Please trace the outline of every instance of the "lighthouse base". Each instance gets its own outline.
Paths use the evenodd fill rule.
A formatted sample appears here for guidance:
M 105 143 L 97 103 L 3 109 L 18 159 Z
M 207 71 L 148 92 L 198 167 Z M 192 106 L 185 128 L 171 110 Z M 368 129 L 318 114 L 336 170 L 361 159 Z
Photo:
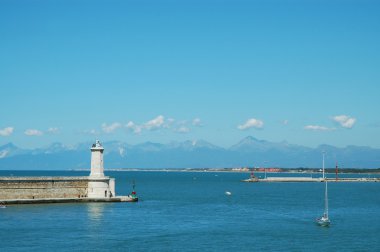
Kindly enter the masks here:
M 115 179 L 113 178 L 105 177 L 95 178 L 90 176 L 89 178 L 88 187 L 88 198 L 111 198 L 115 196 Z

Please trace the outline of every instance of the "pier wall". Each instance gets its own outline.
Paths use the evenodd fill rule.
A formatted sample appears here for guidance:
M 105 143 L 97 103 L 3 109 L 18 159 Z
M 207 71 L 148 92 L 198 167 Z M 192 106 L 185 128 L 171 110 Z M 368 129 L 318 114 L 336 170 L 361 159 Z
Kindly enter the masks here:
M 29 199 L 66 198 L 84 198 L 88 197 L 88 187 L 92 180 L 87 177 L 0 177 L 0 200 L 15 199 Z M 109 183 L 109 178 L 108 177 L 103 178 L 105 184 Z M 114 191 L 112 195 L 116 195 Z

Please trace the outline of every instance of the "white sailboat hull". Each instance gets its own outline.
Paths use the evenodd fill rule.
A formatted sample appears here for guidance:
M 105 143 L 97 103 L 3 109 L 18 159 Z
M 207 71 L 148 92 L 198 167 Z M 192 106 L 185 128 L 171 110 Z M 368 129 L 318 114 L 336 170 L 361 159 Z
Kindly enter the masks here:
M 321 226 L 329 226 L 331 222 L 330 221 L 329 219 L 325 217 L 320 217 L 322 218 L 318 218 L 316 221 L 317 224 Z

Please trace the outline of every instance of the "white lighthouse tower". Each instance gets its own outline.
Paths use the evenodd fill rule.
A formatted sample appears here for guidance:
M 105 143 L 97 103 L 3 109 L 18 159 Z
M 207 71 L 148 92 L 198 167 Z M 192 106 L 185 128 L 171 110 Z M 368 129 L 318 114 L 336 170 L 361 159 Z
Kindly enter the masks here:
M 88 198 L 109 198 L 115 196 L 115 178 L 109 178 L 108 176 L 104 176 L 104 172 L 103 153 L 104 149 L 102 145 L 99 140 L 95 140 L 97 141 L 92 145 L 91 150 L 91 170 L 89 178 L 88 187 Z
M 104 149 L 99 140 L 96 140 L 96 143 L 92 145 L 91 152 L 91 171 L 90 176 L 93 177 L 98 177 L 96 178 L 104 177 L 104 172 L 103 153 Z

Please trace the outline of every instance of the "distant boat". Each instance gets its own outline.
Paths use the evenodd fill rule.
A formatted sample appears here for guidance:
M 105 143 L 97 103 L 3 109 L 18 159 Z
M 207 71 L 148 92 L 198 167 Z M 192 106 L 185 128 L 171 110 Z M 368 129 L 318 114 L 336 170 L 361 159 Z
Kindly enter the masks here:
M 0 208 L 6 208 L 6 205 L 2 202 L 0 202 Z
M 250 176 L 250 178 L 249 178 L 241 181 L 246 182 L 258 182 L 259 180 L 254 174 L 253 170 L 252 169 Z
M 325 226 L 326 227 L 330 225 L 330 220 L 328 216 L 328 191 L 327 180 L 324 175 L 324 152 L 323 155 L 323 177 L 325 184 L 325 196 L 324 203 L 325 207 L 323 216 L 320 216 L 322 217 L 316 219 L 316 223 L 321 226 Z
M 228 196 L 232 195 L 232 193 L 228 191 L 227 191 L 224 193 Z

